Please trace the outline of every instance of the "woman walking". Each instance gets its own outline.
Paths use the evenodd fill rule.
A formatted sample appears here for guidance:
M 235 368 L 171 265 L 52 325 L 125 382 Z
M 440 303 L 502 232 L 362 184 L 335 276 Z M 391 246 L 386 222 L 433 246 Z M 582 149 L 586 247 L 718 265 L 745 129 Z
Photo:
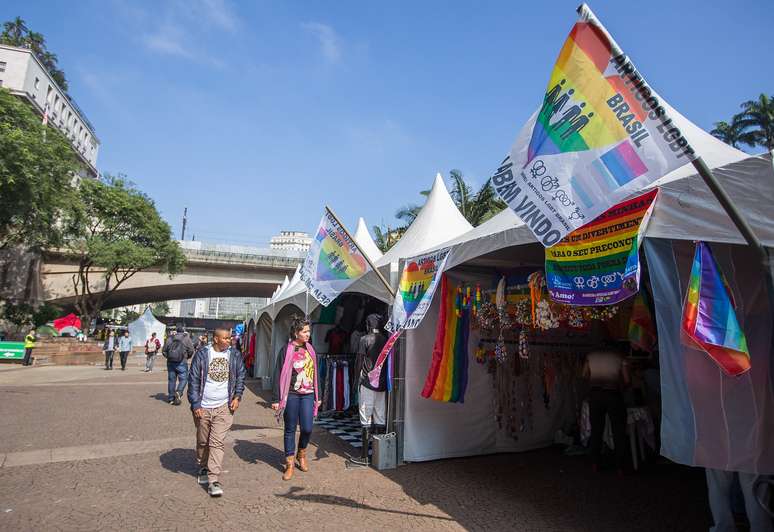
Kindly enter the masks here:
M 304 318 L 294 317 L 291 323 L 288 343 L 279 350 L 274 370 L 272 407 L 278 417 L 282 416 L 284 420 L 284 448 L 286 460 L 283 480 L 291 480 L 296 466 L 303 472 L 308 471 L 306 451 L 313 428 L 313 421 L 319 406 L 317 370 L 317 360 L 314 350 L 309 342 L 310 334 L 310 322 Z M 296 427 L 300 424 L 300 433 L 298 444 L 298 452 L 296 455 L 295 438 Z

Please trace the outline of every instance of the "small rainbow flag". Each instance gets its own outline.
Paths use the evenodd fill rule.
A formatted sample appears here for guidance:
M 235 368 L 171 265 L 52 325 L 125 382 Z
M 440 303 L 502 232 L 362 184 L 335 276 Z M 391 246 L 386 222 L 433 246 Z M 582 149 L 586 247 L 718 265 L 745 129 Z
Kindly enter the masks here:
M 706 352 L 721 368 L 729 376 L 739 376 L 751 368 L 750 358 L 745 335 L 740 327 L 736 317 L 734 300 L 730 290 L 715 261 L 709 246 L 703 242 L 698 241 L 683 310 L 682 329 L 695 345 Z
M 646 352 L 652 352 L 657 342 L 656 330 L 651 315 L 643 290 L 640 290 L 634 300 L 629 326 L 628 334 L 631 346 L 636 349 Z
M 438 401 L 463 403 L 468 379 L 468 342 L 470 319 L 470 307 L 456 305 L 457 299 L 457 289 L 447 281 L 445 273 L 441 280 L 441 291 L 442 297 L 431 364 L 421 395 L 426 398 L 431 398 Z

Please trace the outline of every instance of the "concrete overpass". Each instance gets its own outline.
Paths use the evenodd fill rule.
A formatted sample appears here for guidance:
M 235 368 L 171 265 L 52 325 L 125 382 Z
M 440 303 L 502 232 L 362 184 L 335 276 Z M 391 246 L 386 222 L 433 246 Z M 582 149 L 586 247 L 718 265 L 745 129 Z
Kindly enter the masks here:
M 107 309 L 141 303 L 205 297 L 270 297 L 278 284 L 282 283 L 286 275 L 291 276 L 304 257 L 306 252 L 283 250 L 275 250 L 225 245 L 212 245 L 199 242 L 185 241 L 180 243 L 186 256 L 187 262 L 185 270 L 172 278 L 157 271 L 144 271 L 136 274 L 120 286 L 103 308 Z M 72 306 L 74 302 L 73 273 L 77 271 L 77 264 L 64 254 L 48 253 L 44 259 L 41 275 L 44 300 L 63 307 Z

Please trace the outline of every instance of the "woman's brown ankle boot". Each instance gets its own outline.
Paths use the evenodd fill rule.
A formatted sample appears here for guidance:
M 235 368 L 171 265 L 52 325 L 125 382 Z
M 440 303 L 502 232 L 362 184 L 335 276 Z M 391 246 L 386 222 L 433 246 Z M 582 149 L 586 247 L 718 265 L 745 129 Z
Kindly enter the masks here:
M 299 449 L 297 455 L 297 461 L 298 469 L 303 472 L 308 472 L 308 464 L 306 456 L 306 449 Z
M 294 472 L 295 467 L 294 460 L 294 456 L 286 456 L 286 468 L 282 478 L 286 481 L 291 480 Z

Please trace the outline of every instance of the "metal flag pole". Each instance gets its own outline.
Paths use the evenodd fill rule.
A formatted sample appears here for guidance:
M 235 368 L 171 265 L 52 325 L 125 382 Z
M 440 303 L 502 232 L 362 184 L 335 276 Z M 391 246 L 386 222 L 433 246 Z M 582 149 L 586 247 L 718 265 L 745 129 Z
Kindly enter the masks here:
M 376 274 L 387 290 L 391 298 L 393 297 L 393 289 L 381 273 L 374 265 L 368 256 L 351 235 L 341 221 L 329 206 L 325 205 L 325 209 L 333 218 L 347 235 L 358 250 L 363 256 L 371 268 Z
M 309 317 L 309 309 L 308 311 L 309 305 L 309 290 L 308 287 L 305 293 L 305 318 L 308 319 Z

